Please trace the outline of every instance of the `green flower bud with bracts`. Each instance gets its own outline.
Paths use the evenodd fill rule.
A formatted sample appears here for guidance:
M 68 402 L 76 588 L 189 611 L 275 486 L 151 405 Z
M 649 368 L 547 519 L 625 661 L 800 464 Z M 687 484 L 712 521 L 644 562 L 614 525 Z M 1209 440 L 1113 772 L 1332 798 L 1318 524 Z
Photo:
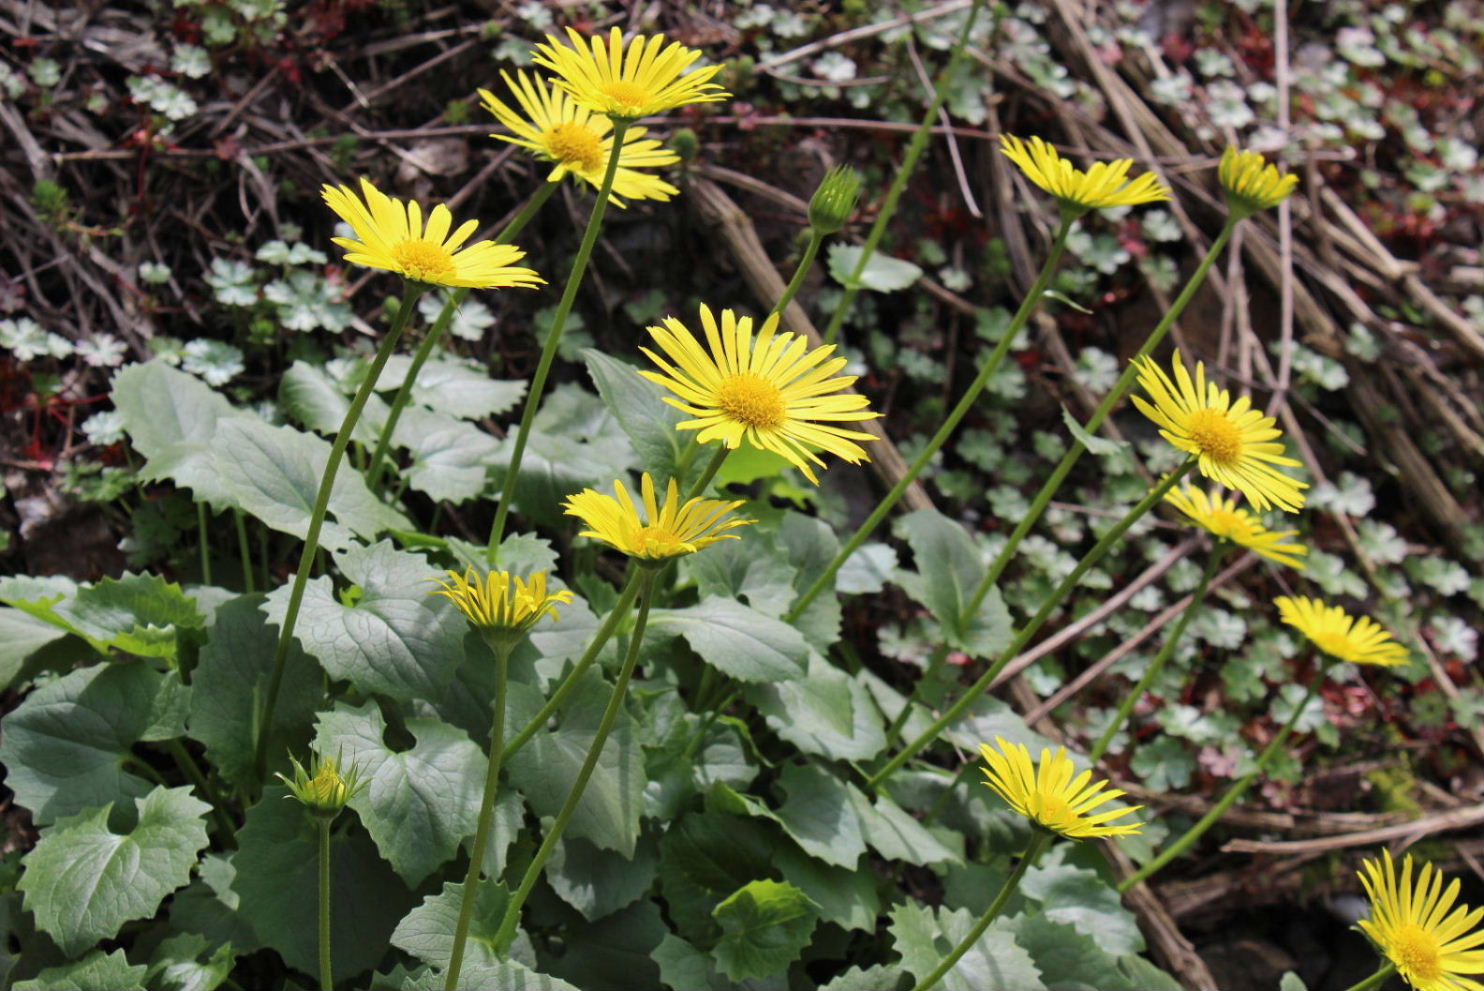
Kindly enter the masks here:
M 809 224 L 818 235 L 826 235 L 838 232 L 849 220 L 855 209 L 863 181 L 859 172 L 847 166 L 836 165 L 827 171 L 809 203 Z
M 313 754 L 308 771 L 290 754 L 293 773 L 293 780 L 280 773 L 275 775 L 288 786 L 292 797 L 298 800 L 315 817 L 328 820 L 334 819 L 350 800 L 368 784 L 361 779 L 358 768 L 354 766 L 342 772 L 338 757 Z

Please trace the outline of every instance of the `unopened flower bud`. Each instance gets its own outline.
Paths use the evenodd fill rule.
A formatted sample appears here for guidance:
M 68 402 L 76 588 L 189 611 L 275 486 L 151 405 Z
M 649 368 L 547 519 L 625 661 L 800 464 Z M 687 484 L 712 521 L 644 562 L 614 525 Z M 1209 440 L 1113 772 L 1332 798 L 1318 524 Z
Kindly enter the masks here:
M 1226 191 L 1229 208 L 1236 214 L 1243 217 L 1277 205 L 1289 196 L 1299 181 L 1297 175 L 1280 173 L 1276 166 L 1268 163 L 1261 154 L 1253 151 L 1243 151 L 1230 145 L 1222 156 L 1218 170 L 1219 180 Z
M 275 775 L 289 787 L 291 796 L 299 801 L 314 817 L 332 820 L 367 783 L 360 779 L 358 769 L 353 767 L 342 774 L 337 757 L 316 755 L 311 759 L 310 767 L 307 771 L 294 757 L 290 756 L 293 772 L 292 780 L 280 773 Z
M 847 166 L 836 165 L 827 171 L 809 204 L 809 222 L 814 231 L 821 235 L 833 234 L 842 229 L 853 213 L 862 187 L 862 178 L 859 172 Z
M 669 143 L 672 150 L 678 155 L 682 162 L 689 163 L 694 161 L 698 153 L 699 141 L 696 132 L 689 128 L 680 128 L 671 135 Z

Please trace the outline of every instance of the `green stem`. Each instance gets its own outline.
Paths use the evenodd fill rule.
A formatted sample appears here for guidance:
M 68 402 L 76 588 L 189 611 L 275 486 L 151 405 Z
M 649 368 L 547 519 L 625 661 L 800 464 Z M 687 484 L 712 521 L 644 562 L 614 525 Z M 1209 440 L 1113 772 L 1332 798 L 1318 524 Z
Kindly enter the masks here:
M 276 702 L 281 685 L 289 647 L 296 624 L 306 584 L 319 547 L 319 537 L 327 510 L 336 474 L 361 414 L 415 307 L 416 300 L 428 287 L 411 281 L 404 281 L 404 294 L 387 334 L 380 346 L 335 438 L 323 472 L 277 644 L 262 717 L 259 723 L 254 765 L 257 779 L 262 780 L 267 764 L 267 749 Z
M 731 450 L 723 444 L 718 444 L 716 450 L 701 475 L 691 487 L 686 496 L 685 501 L 700 497 L 706 490 L 719 471 L 729 454 Z
M 531 381 L 502 487 L 486 551 L 487 562 L 491 568 L 495 566 L 524 452 L 535 415 L 568 318 L 597 240 L 617 170 L 625 135 L 631 124 L 627 119 L 617 118 L 613 121 L 611 150 L 601 185 L 570 273 L 560 299 L 534 375 Z
M 1226 545 L 1224 541 L 1218 540 L 1213 547 L 1199 583 L 1192 595 L 1190 604 L 1183 612 L 1158 653 L 1134 688 L 1125 695 L 1117 712 L 1089 753 L 1088 758 L 1094 765 L 1103 756 L 1114 737 L 1127 720 L 1135 705 L 1158 676 L 1174 651 L 1189 624 L 1200 609 L 1207 590 L 1223 556 Z
M 1019 632 L 1005 651 L 963 695 L 919 736 L 872 776 L 868 783 L 871 788 L 876 788 L 910 758 L 937 738 L 943 729 L 955 723 L 989 687 L 1007 663 L 1019 654 L 1089 569 L 1097 563 L 1130 526 L 1144 515 L 1192 468 L 1195 462 L 1188 459 L 1180 468 L 1173 472 L 1151 491 L 1105 534 L 1051 593 L 1037 612 Z
M 1056 233 L 1048 258 L 998 344 L 960 400 L 904 474 L 840 550 L 825 569 L 791 607 L 784 617 L 785 622 L 794 622 L 821 592 L 833 582 L 835 574 L 843 564 L 871 535 L 950 436 L 975 402 L 1011 347 L 1012 343 L 1037 307 L 1052 279 L 1066 246 L 1066 240 L 1074 219 L 1065 216 Z
M 318 948 L 320 985 L 323 991 L 329 991 L 333 988 L 331 955 L 330 876 L 330 819 L 321 817 L 317 819 L 318 835 L 318 902 Z
M 935 986 L 980 939 L 989 926 L 1000 913 L 1010 897 L 1017 889 L 1023 877 L 1045 849 L 1053 837 L 1053 833 L 1038 828 L 1020 860 L 1002 885 L 994 900 L 969 933 L 939 964 L 937 968 L 915 986 L 914 991 L 927 991 Z
M 781 297 L 777 301 L 770 312 L 770 316 L 782 314 L 799 290 L 812 267 L 825 235 L 810 228 L 810 239 L 790 281 Z
M 1132 387 L 1139 372 L 1137 361 L 1150 354 L 1163 339 L 1205 280 L 1212 266 L 1229 241 L 1239 218 L 1229 218 L 1182 291 L 1123 371 L 1114 387 L 1104 398 L 1084 427 L 1089 434 L 1095 434 L 1114 407 Z M 991 564 L 969 602 L 966 615 L 975 615 L 990 589 L 994 587 L 1024 538 L 1039 519 L 1086 448 L 1075 437 L 1068 450 L 1032 501 L 1031 506 L 1018 523 L 1007 542 Z
M 901 709 L 888 728 L 886 734 L 886 749 L 896 746 L 900 741 L 900 735 L 924 686 L 931 683 L 935 679 L 946 660 L 949 650 L 948 645 L 944 644 L 937 647 L 930 657 L 927 664 Z
M 245 593 L 252 594 L 255 590 L 255 579 L 250 547 L 244 515 L 240 509 L 233 509 L 235 531 L 239 546 L 239 555 L 241 560 L 242 574 Z
M 211 786 L 209 781 L 180 739 L 176 738 L 167 741 L 167 747 L 180 770 L 210 805 L 224 846 L 235 847 L 235 827 L 219 796 Z
M 410 400 L 412 389 L 421 369 L 444 334 L 454 314 L 471 291 L 466 288 L 459 288 L 452 292 L 433 325 L 416 352 L 402 384 L 395 397 L 371 458 L 368 485 L 373 492 L 380 492 L 381 479 L 389 463 L 387 456 L 395 429 L 404 409 Z M 558 183 L 543 183 L 512 221 L 491 240 L 497 244 L 510 243 L 531 220 L 551 196 Z
M 1260 775 L 1268 762 L 1285 743 L 1297 722 L 1321 688 L 1333 663 L 1327 658 L 1310 684 L 1304 697 L 1279 732 L 1257 757 L 1254 769 L 1233 784 L 1217 803 L 1194 825 L 1176 841 L 1167 847 L 1156 857 L 1120 883 L 1117 890 L 1122 893 L 1155 873 L 1188 849 L 1237 801 Z
M 649 612 L 654 573 L 654 568 L 640 566 L 641 579 L 639 609 L 629 646 L 616 682 L 583 765 L 561 809 L 507 906 L 500 926 L 492 942 L 496 952 L 503 956 L 514 938 L 521 909 L 554 850 L 581 799 L 624 702 L 628 685 L 637 664 Z
M 1388 961 L 1385 965 L 1379 968 L 1376 972 L 1350 987 L 1347 991 L 1376 991 L 1388 977 L 1396 971 L 1395 964 Z
M 859 290 L 860 280 L 870 259 L 875 252 L 896 209 L 907 184 L 928 144 L 934 124 L 949 94 L 949 84 L 960 61 L 983 4 L 983 0 L 975 0 L 962 30 L 935 84 L 934 98 L 913 134 L 905 154 L 866 240 L 840 301 L 823 336 L 824 345 L 834 344 L 844 321 Z
M 636 567 L 631 573 L 613 608 L 581 657 L 543 706 L 521 731 L 504 744 L 504 752 L 506 760 L 521 748 L 537 732 L 545 727 L 586 671 L 596 660 L 601 650 L 627 615 L 643 583 L 643 570 Z
M 207 524 L 207 509 L 204 502 L 196 502 L 197 511 L 198 537 L 202 583 L 208 586 L 212 585 L 212 573 L 210 560 Z
M 492 825 L 504 748 L 504 733 L 507 697 L 509 659 L 514 645 L 490 643 L 496 659 L 495 697 L 487 774 L 474 842 L 464 883 L 461 903 L 446 980 L 446 991 L 456 991 L 483 866 L 488 840 Z

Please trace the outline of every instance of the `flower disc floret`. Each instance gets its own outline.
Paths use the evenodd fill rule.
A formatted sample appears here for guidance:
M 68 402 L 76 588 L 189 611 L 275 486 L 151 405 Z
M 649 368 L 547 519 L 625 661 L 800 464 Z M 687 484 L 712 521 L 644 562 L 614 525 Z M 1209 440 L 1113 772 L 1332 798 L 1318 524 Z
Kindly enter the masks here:
M 1237 506 L 1235 499 L 1216 492 L 1209 494 L 1186 484 L 1167 493 L 1164 499 L 1183 513 L 1192 521 L 1217 537 L 1233 542 L 1277 563 L 1299 569 L 1305 567 L 1301 557 L 1309 552 L 1307 547 L 1290 539 L 1298 535 L 1296 530 L 1269 531 L 1256 516 Z
M 819 484 L 811 465 L 825 466 L 817 451 L 830 452 L 854 464 L 870 459 L 858 442 L 875 440 L 874 435 L 834 425 L 876 418 L 866 397 L 845 392 L 857 379 L 836 374 L 847 364 L 831 344 L 810 350 L 806 339 L 790 332 L 778 333 L 778 315 L 768 317 L 754 336 L 752 319 L 724 309 L 719 323 L 705 304 L 699 312 L 706 339 L 705 348 L 680 321 L 672 317 L 647 329 L 663 356 L 646 348 L 640 348 L 662 371 L 639 373 L 674 393 L 663 400 L 695 418 L 678 423 L 680 430 L 698 430 L 701 444 L 717 440 L 734 450 L 744 444 L 776 453 L 800 469 L 810 481 Z
M 755 521 L 728 517 L 743 502 L 693 498 L 681 503 L 676 479 L 669 480 L 663 505 L 659 505 L 652 476 L 646 472 L 641 479 L 642 506 L 636 505 L 622 480 L 615 480 L 613 497 L 590 488 L 569 497 L 564 504 L 566 514 L 578 517 L 587 527 L 579 535 L 603 541 L 644 563 L 661 563 L 673 557 L 693 553 L 722 539 L 739 539 L 726 531 Z
M 1481 991 L 1484 986 L 1464 975 L 1484 974 L 1484 930 L 1478 929 L 1484 910 L 1457 904 L 1461 885 L 1457 877 L 1445 888 L 1443 874 L 1430 864 L 1423 864 L 1414 876 L 1413 856 L 1405 856 L 1399 878 L 1390 851 L 1384 850 L 1381 858 L 1364 860 L 1358 875 L 1371 901 L 1369 918 L 1359 921 L 1359 926 L 1416 991 Z
M 533 62 L 557 73 L 556 83 L 584 107 L 612 118 L 635 119 L 693 103 L 719 101 L 731 95 L 710 81 L 720 70 L 719 64 L 686 71 L 702 53 L 673 41 L 667 45 L 663 34 L 634 36 L 626 46 L 620 28 L 613 27 L 606 42 L 601 36 L 586 37 L 569 27 L 567 31 L 570 47 L 551 34 L 533 50 Z
M 462 575 L 449 570 L 447 579 L 429 579 L 440 582 L 441 588 L 433 590 L 429 594 L 442 595 L 453 601 L 473 626 L 482 633 L 506 633 L 525 634 L 543 617 L 558 618 L 557 605 L 573 602 L 572 592 L 564 590 L 547 593 L 548 572 L 539 570 L 524 578 L 504 571 L 490 572 L 481 577 L 471 568 Z
M 1126 159 L 1095 163 L 1085 172 L 1076 168 L 1059 154 L 1056 148 L 1038 137 L 1031 137 L 1028 143 L 1015 135 L 1001 135 L 1001 151 L 1016 164 L 1029 180 L 1058 199 L 1065 208 L 1079 213 L 1098 208 L 1136 205 L 1170 199 L 1170 193 L 1154 173 L 1146 172 L 1131 180 L 1126 176 L 1134 160 Z
M 1283 622 L 1296 628 L 1322 651 L 1338 659 L 1354 663 L 1393 666 L 1407 663 L 1409 656 L 1407 648 L 1393 639 L 1390 633 L 1368 616 L 1352 617 L 1341 607 L 1328 604 L 1317 598 L 1280 596 L 1274 600 Z
M 334 237 L 334 242 L 347 250 L 347 262 L 395 272 L 412 281 L 430 285 L 471 288 L 534 287 L 545 282 L 532 270 L 513 265 L 525 255 L 521 249 L 486 240 L 462 247 L 479 225 L 473 219 L 453 230 L 453 217 L 445 205 L 434 206 L 424 223 L 422 207 L 415 201 L 404 202 L 383 194 L 363 177 L 359 197 L 350 187 L 325 185 L 322 192 L 325 203 L 353 229 L 356 238 Z
M 521 109 L 512 108 L 485 89 L 478 90 L 485 108 L 513 133 L 490 136 L 528 150 L 538 158 L 555 164 L 546 181 L 555 182 L 570 174 L 598 189 L 601 185 L 612 148 L 613 123 L 606 116 L 578 104 L 568 93 L 540 78 L 517 70 L 515 76 L 500 74 Z M 666 201 L 679 192 L 674 185 L 640 169 L 669 166 L 679 161 L 679 156 L 662 146 L 659 141 L 644 138 L 645 128 L 633 127 L 625 132 L 610 200 L 622 208 L 624 199 Z
M 1148 356 L 1138 360 L 1139 382 L 1148 393 L 1152 402 L 1133 396 L 1136 407 L 1159 426 L 1161 435 L 1175 447 L 1197 457 L 1200 473 L 1221 485 L 1240 490 L 1259 512 L 1274 506 L 1295 513 L 1304 503 L 1303 489 L 1309 486 L 1277 470 L 1276 466 L 1297 466 L 1301 463 L 1283 455 L 1283 445 L 1274 442 L 1283 433 L 1275 427 L 1276 420 L 1253 408 L 1249 397 L 1243 396 L 1233 402 L 1229 392 L 1206 380 L 1203 363 L 1197 362 L 1194 379 L 1187 371 L 1177 350 L 1173 358 L 1174 381 Z
M 1098 812 L 1099 808 L 1123 796 L 1126 792 L 1111 788 L 1106 780 L 1092 781 L 1092 772 L 1086 769 L 1079 774 L 1064 748 L 1042 750 L 1038 764 L 1032 765 L 1029 750 L 1022 744 L 1013 744 L 998 736 L 995 741 L 997 750 L 981 743 L 981 753 L 988 766 L 982 770 L 987 779 L 984 783 L 998 794 L 1019 814 L 1047 829 L 1072 839 L 1135 834 L 1143 828 L 1141 821 L 1113 824 L 1113 820 L 1132 814 L 1143 806 L 1117 807 Z
M 1218 166 L 1218 177 L 1227 194 L 1229 206 L 1233 211 L 1245 216 L 1277 205 L 1290 195 L 1299 182 L 1297 175 L 1280 173 L 1276 166 L 1268 163 L 1261 154 L 1228 146 L 1223 155 Z

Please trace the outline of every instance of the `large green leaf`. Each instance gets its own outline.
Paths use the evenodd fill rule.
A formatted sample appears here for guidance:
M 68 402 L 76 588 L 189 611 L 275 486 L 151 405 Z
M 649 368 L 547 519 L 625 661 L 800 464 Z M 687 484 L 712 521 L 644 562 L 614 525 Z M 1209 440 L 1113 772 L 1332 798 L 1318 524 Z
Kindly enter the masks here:
M 384 741 L 386 723 L 374 701 L 357 708 L 338 701 L 333 711 L 320 714 L 315 742 L 316 752 L 336 755 L 359 771 L 367 786 L 350 801 L 384 858 L 412 887 L 454 856 L 462 839 L 473 834 L 477 826 L 487 762 L 484 752 L 461 731 L 436 719 L 407 719 L 406 730 L 416 739 L 411 749 L 393 752 Z
M 434 357 L 426 362 L 419 372 L 411 391 L 412 401 L 438 412 L 462 419 L 471 420 L 502 413 L 515 407 L 525 395 L 526 384 L 524 380 L 493 380 L 483 369 L 470 366 L 456 359 Z M 412 359 L 404 355 L 393 355 L 384 368 L 376 387 L 380 392 L 399 389 L 410 367 Z
M 237 871 L 228 856 L 208 852 L 200 862 L 196 879 L 172 897 L 169 912 L 170 925 L 178 932 L 203 936 L 211 946 L 229 944 L 239 953 L 244 954 L 260 949 L 260 944 L 252 929 L 239 913 L 240 899 L 232 887 Z
M 819 991 L 859 991 L 864 988 L 881 989 L 892 991 L 901 986 L 905 975 L 901 967 L 885 965 L 876 965 L 868 968 L 852 967 L 838 975 L 826 984 L 820 985 Z
M 351 400 L 322 367 L 296 360 L 282 376 L 279 388 L 279 402 L 295 420 L 319 434 L 333 436 L 338 432 L 349 410 Z M 378 442 L 381 430 L 390 412 L 388 405 L 374 394 L 368 400 L 352 433 L 352 440 L 371 448 Z
M 649 622 L 661 627 L 673 626 L 703 659 L 723 673 L 743 682 L 781 682 L 803 677 L 807 646 L 800 634 L 792 627 L 731 599 L 709 597 L 697 605 L 681 609 L 654 611 Z
M 717 971 L 715 962 L 711 955 L 697 948 L 685 940 L 673 934 L 666 934 L 651 954 L 660 970 L 662 981 L 674 991 L 731 991 L 733 985 Z
M 717 597 L 725 600 L 740 600 L 757 611 L 771 617 L 781 617 L 796 596 L 792 583 L 796 569 L 780 555 L 756 543 L 738 540 L 721 542 L 707 549 L 706 553 L 685 556 L 681 560 L 682 573 L 695 580 L 701 598 Z
M 239 596 L 218 607 L 193 675 L 188 733 L 205 745 L 213 764 L 227 781 L 238 787 L 256 786 L 255 732 L 271 676 L 278 632 L 267 624 L 261 608 L 267 597 L 258 594 Z M 309 737 L 313 717 L 321 696 L 323 676 L 317 663 L 294 642 L 290 644 L 267 749 L 271 768 L 287 771 L 287 752 L 301 752 Z
M 662 893 L 669 906 L 671 919 L 683 937 L 701 946 L 712 946 L 721 931 L 710 912 L 733 892 L 750 881 L 777 875 L 772 859 L 775 837 L 753 820 L 721 812 L 688 813 L 667 828 L 661 840 L 660 876 Z
M 622 477 L 639 462 L 629 439 L 607 407 L 595 395 L 572 383 L 551 389 L 534 421 L 530 441 L 523 459 L 515 496 L 521 512 L 533 521 L 555 527 L 568 527 L 572 521 L 563 516 L 562 503 L 567 497 L 588 486 L 611 493 L 613 479 Z M 512 433 L 501 447 L 495 461 L 502 470 L 508 465 L 515 440 Z
M 809 655 L 807 677 L 778 683 L 748 686 L 745 690 L 746 698 L 762 713 L 770 728 L 805 752 L 842 760 L 863 760 L 874 756 L 884 748 L 886 741 L 882 718 L 865 685 L 811 651 Z
M 850 869 L 828 865 L 786 844 L 781 844 L 774 850 L 773 859 L 784 879 L 798 887 L 818 905 L 821 919 L 847 929 L 874 932 L 881 909 L 878 876 L 874 871 Z
M 390 938 L 392 944 L 439 970 L 446 970 L 452 958 L 453 936 L 459 918 L 464 890 L 463 883 L 445 883 L 437 894 L 427 896 L 398 923 Z M 470 921 L 463 966 L 491 968 L 498 966 L 500 959 L 492 944 L 511 894 L 500 884 L 486 880 L 478 889 Z M 461 982 L 461 987 L 474 985 Z
M 1020 991 L 1044 991 L 1046 986 L 1029 953 L 1016 942 L 1014 931 L 1007 919 L 996 920 L 947 974 L 932 986 L 950 991 L 965 988 L 1002 988 Z M 898 905 L 891 913 L 890 931 L 903 968 L 918 982 L 923 981 L 968 934 L 977 920 L 968 910 L 934 910 L 915 903 Z
M 103 950 L 96 950 L 80 960 L 59 966 L 44 969 L 33 979 L 16 982 L 13 986 L 14 991 L 144 991 L 144 979 L 148 968 L 144 965 L 130 965 L 122 948 L 105 954 Z
M 562 931 L 567 944 L 559 957 L 547 960 L 543 966 L 555 976 L 582 988 L 602 988 L 617 991 L 652 991 L 657 988 L 662 975 L 651 955 L 669 931 L 661 916 L 659 906 L 653 900 L 643 900 L 588 924 L 564 925 Z
M 559 725 L 552 731 L 536 733 L 528 744 L 509 758 L 510 776 L 538 815 L 555 816 L 564 804 L 597 733 L 599 723 L 612 689 L 606 681 L 590 671 L 577 683 L 559 717 Z M 627 712 L 621 710 L 593 773 L 569 823 L 566 835 L 590 840 L 593 844 L 632 858 L 639 830 L 646 779 L 637 727 Z M 531 693 L 531 688 L 512 682 L 510 694 Z M 538 697 L 531 712 L 541 703 Z
M 289 965 L 308 974 L 318 973 L 317 900 L 318 872 L 317 829 L 299 802 L 287 800 L 288 790 L 277 784 L 266 787 L 259 802 L 248 810 L 244 825 L 237 835 L 239 848 L 233 860 L 239 869 L 232 886 L 239 897 L 240 912 L 262 943 L 277 950 Z M 353 826 L 335 830 L 331 839 L 332 967 L 336 982 L 374 966 L 386 953 L 388 940 L 396 924 L 414 901 L 394 872 L 376 854 L 375 847 L 363 831 Z
M 652 834 L 647 834 L 639 841 L 631 858 L 598 847 L 585 839 L 564 836 L 548 863 L 545 876 L 558 896 L 589 920 L 601 919 L 631 904 L 641 897 L 653 884 L 658 868 L 657 847 Z
M 181 445 L 209 449 L 219 420 L 239 414 L 223 396 L 192 375 L 176 370 L 159 358 L 146 363 L 128 365 L 118 371 L 112 382 L 112 398 L 136 449 L 150 460 L 170 456 Z
M 828 863 L 847 868 L 855 868 L 866 847 L 852 793 L 855 789 L 817 764 L 796 765 L 791 763 L 783 769 L 780 784 L 787 797 L 778 813 L 779 821 L 805 852 Z
M 356 547 L 335 556 L 336 566 L 363 592 L 353 605 L 346 606 L 335 596 L 328 576 L 307 582 L 295 634 L 307 653 L 317 658 L 332 678 L 349 680 L 364 693 L 381 692 L 400 699 L 437 697 L 464 657 L 465 618 L 447 598 L 429 594 L 436 571 L 421 556 L 396 550 L 388 540 L 368 547 Z M 287 583 L 269 594 L 265 611 L 273 623 L 281 626 L 291 590 Z
M 111 804 L 61 819 L 44 831 L 33 850 L 23 860 L 25 871 L 18 884 L 38 924 L 68 955 L 76 955 L 101 940 L 113 937 L 125 921 L 152 916 L 166 895 L 189 882 L 192 867 L 209 840 L 202 817 L 211 807 L 191 796 L 189 787 L 168 789 L 160 785 L 137 802 L 137 825 L 124 835 L 113 833 L 108 826 Z
M 818 918 L 818 906 L 799 889 L 788 883 L 770 880 L 755 880 L 744 885 L 719 904 L 711 913 L 723 933 L 712 953 L 720 969 L 732 980 L 762 977 L 785 971 L 809 942 Z
M 151 790 L 149 784 L 122 769 L 133 743 L 177 737 L 187 693 L 174 674 L 161 674 L 142 661 L 88 666 L 40 686 L 5 718 L 0 736 L 0 760 L 8 770 L 6 784 L 14 791 L 17 803 L 31 811 L 33 821 L 42 826 L 69 815 L 115 803 L 123 805 Z
M 969 602 L 987 570 L 977 547 L 962 526 L 932 509 L 922 509 L 898 520 L 895 531 L 911 545 L 917 566 L 917 571 L 898 571 L 896 581 L 915 599 L 928 607 L 940 624 L 947 644 L 980 657 L 995 656 L 1009 645 L 1012 631 L 1009 614 L 997 589 L 992 589 L 973 616 L 969 614 Z
M 1066 852 L 1063 847 L 1050 852 L 1040 864 L 1027 871 L 1019 892 L 1028 899 L 1041 903 L 1044 916 L 1051 921 L 1066 924 L 1097 941 L 1098 945 L 1115 957 L 1141 952 L 1145 945 L 1135 917 L 1123 905 L 1117 890 L 1102 878 L 1097 871 L 1063 862 Z
M 1015 934 L 1016 942 L 1030 954 L 1047 987 L 1057 991 L 1178 991 L 1181 984 L 1141 958 L 1129 956 L 1117 958 L 1100 945 L 1098 939 L 1066 924 L 1056 922 L 1038 913 L 1019 915 L 1009 920 L 1008 926 Z
M 852 278 L 863 252 L 864 247 L 837 242 L 828 249 L 827 266 L 832 277 L 842 285 L 879 292 L 892 292 L 910 287 L 922 274 L 922 269 L 914 263 L 877 252 L 872 252 L 858 278 Z
M 462 502 L 480 496 L 486 485 L 487 473 L 499 448 L 498 440 L 471 424 L 447 415 L 409 406 L 404 412 L 396 430 L 397 444 L 409 450 L 413 463 L 402 473 L 407 483 L 436 501 Z
M 47 646 L 67 636 L 68 631 L 19 609 L 4 605 L 0 610 L 0 691 L 9 686 L 25 667 L 26 662 Z
M 961 851 L 952 850 L 885 794 L 878 796 L 874 803 L 858 790 L 852 789 L 850 795 L 860 820 L 861 832 L 867 844 L 888 860 L 897 860 L 924 866 L 937 863 L 957 864 L 962 861 Z
M 685 416 L 660 398 L 666 393 L 661 387 L 642 377 L 634 367 L 594 349 L 584 349 L 582 355 L 599 394 L 633 444 L 642 464 L 659 479 L 674 477 L 680 456 L 688 437 L 675 427 Z
M 55 612 L 71 621 L 76 631 L 100 648 L 111 647 L 141 656 L 173 658 L 177 656 L 181 631 L 202 629 L 207 618 L 200 614 L 195 601 L 186 596 L 178 584 L 167 582 L 157 575 L 137 575 L 125 573 L 120 579 L 105 578 L 94 585 L 81 587 L 72 599 L 59 605 Z
M 209 941 L 200 935 L 187 933 L 172 936 L 162 941 L 152 954 L 146 981 L 150 988 L 160 991 L 214 991 L 225 982 L 233 968 L 236 954 L 230 944 L 219 945 L 212 951 Z

